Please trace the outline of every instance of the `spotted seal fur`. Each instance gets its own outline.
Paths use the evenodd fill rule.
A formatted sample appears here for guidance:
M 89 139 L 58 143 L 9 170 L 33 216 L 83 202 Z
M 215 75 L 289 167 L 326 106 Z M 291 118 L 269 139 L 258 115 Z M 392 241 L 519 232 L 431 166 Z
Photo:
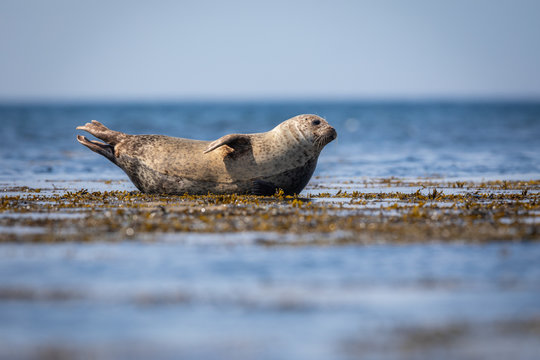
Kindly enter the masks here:
M 307 184 L 315 169 L 318 157 L 323 147 L 337 137 L 336 130 L 318 115 L 299 115 L 283 122 L 268 132 L 249 134 L 232 134 L 226 135 L 212 142 L 156 135 L 130 135 L 109 129 L 96 120 L 76 128 L 88 132 L 105 142 L 88 140 L 85 136 L 77 135 L 77 140 L 93 151 L 104 156 L 122 169 L 126 173 L 137 188 L 144 193 L 188 194 L 229 194 L 233 193 L 263 195 L 271 195 L 281 188 L 285 194 L 298 194 Z

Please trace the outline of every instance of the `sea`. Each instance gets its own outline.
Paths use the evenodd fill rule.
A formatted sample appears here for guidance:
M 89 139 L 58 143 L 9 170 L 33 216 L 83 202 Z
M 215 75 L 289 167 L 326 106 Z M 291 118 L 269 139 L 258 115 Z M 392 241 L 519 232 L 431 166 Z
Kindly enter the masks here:
M 338 139 L 327 146 L 321 154 L 315 175 L 347 177 L 393 177 L 494 178 L 524 178 L 537 177 L 540 173 L 540 103 L 454 102 L 309 102 L 206 103 L 159 103 L 60 105 L 0 105 L 0 116 L 2 140 L 0 144 L 0 180 L 10 181 L 46 177 L 50 179 L 126 178 L 122 171 L 76 142 L 77 126 L 95 119 L 116 130 L 134 134 L 159 134 L 204 140 L 214 140 L 228 133 L 250 133 L 267 131 L 287 119 L 303 113 L 316 114 L 326 119 L 338 131 Z
M 40 243 L 0 243 L 0 359 L 322 359 L 462 359 L 495 358 L 536 359 L 540 351 L 540 244 L 533 242 L 472 244 L 463 242 L 326 246 L 316 245 L 267 247 L 250 241 L 254 233 L 232 234 L 172 234 L 155 241 Z M 111 163 L 76 142 L 77 126 L 95 119 L 116 130 L 134 134 L 160 134 L 211 141 L 229 133 L 265 132 L 294 115 L 310 113 L 324 117 L 337 131 L 339 137 L 323 150 L 314 176 L 320 184 L 383 178 L 462 180 L 540 180 L 540 102 L 389 101 L 373 102 L 337 101 L 285 102 L 245 102 L 30 104 L 0 105 L 0 188 L 56 186 L 91 187 L 97 180 L 126 180 L 126 175 Z M 122 182 L 120 190 L 136 190 L 132 183 Z

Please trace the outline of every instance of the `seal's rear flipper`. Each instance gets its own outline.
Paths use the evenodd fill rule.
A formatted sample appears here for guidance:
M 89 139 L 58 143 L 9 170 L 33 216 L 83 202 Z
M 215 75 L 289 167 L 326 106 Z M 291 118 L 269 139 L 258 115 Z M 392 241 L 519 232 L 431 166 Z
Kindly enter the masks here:
M 93 120 L 89 123 L 87 123 L 83 126 L 79 126 L 75 129 L 79 130 L 83 130 L 88 132 L 94 136 L 102 140 L 111 145 L 116 145 L 128 136 L 124 133 L 108 129 L 107 127 L 95 120 Z
M 116 158 L 114 154 L 114 150 L 113 146 L 102 143 L 98 141 L 92 141 L 88 140 L 85 136 L 77 135 L 77 141 L 84 145 L 93 151 L 104 156 L 114 163 L 116 164 Z

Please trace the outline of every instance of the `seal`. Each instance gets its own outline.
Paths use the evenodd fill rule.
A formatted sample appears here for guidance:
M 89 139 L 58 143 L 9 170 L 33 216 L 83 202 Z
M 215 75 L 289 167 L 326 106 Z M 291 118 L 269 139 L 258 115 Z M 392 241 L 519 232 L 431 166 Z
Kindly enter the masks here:
M 131 135 L 109 129 L 95 120 L 76 128 L 87 132 L 104 142 L 89 139 L 77 134 L 77 140 L 91 150 L 102 155 L 121 168 L 141 192 L 148 193 L 183 194 L 233 194 L 273 195 L 278 189 L 282 189 L 286 195 L 299 194 L 309 181 L 315 169 L 320 152 L 326 145 L 337 137 L 336 131 L 322 118 L 316 115 L 304 114 L 288 119 L 269 131 L 262 133 L 226 135 L 212 142 L 156 135 Z

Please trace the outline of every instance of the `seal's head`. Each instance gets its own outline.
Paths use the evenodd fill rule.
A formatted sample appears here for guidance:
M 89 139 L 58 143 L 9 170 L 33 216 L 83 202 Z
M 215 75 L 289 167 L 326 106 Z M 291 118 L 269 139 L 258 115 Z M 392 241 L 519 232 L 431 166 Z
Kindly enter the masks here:
M 329 125 L 327 121 L 317 115 L 307 114 L 303 114 L 292 118 L 284 122 L 278 126 L 282 131 L 284 130 L 292 136 L 293 140 L 303 144 L 303 145 L 313 147 L 316 151 L 321 151 L 323 147 L 332 141 L 337 138 L 337 132 L 333 127 Z

